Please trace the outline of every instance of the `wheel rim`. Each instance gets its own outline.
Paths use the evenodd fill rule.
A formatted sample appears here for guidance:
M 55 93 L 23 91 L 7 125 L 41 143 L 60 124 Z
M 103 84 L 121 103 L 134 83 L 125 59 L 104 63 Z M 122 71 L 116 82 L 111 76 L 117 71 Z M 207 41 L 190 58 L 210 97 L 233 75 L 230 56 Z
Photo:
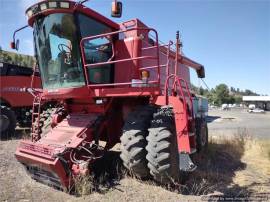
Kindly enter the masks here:
M 5 131 L 8 127 L 10 123 L 10 122 L 7 116 L 2 114 L 1 116 L 0 114 L 0 130 L 1 132 Z

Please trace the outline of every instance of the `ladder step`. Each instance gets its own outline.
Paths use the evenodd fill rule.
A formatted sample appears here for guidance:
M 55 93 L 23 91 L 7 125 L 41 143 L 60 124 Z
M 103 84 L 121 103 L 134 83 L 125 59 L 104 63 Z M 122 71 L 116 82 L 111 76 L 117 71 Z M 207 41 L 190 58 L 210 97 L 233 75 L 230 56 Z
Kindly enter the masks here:
M 189 137 L 191 137 L 195 136 L 195 132 L 190 132 L 189 135 Z
M 197 149 L 196 148 L 192 148 L 190 154 L 193 154 L 197 152 Z

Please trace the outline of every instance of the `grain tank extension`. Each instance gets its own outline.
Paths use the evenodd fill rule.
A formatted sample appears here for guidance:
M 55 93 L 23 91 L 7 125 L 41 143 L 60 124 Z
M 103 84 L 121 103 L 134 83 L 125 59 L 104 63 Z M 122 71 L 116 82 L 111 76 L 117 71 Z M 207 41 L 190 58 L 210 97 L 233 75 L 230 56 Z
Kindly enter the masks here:
M 111 149 L 117 142 L 121 144 L 121 158 L 125 167 L 141 178 L 150 177 L 162 183 L 167 183 L 181 179 L 181 172 L 192 172 L 196 167 L 189 156 L 207 145 L 207 127 L 205 119 L 206 109 L 198 105 L 203 100 L 190 91 L 190 81 L 189 68 L 195 69 L 199 77 L 204 78 L 204 70 L 203 66 L 182 55 L 178 33 L 175 44 L 171 41 L 166 44 L 160 44 L 157 31 L 147 26 L 137 19 L 132 20 L 118 24 L 80 3 L 64 0 L 53 1 L 41 1 L 27 9 L 28 23 L 33 29 L 35 49 L 39 71 L 41 75 L 43 90 L 28 89 L 34 96 L 31 140 L 22 140 L 18 146 L 15 156 L 25 166 L 28 173 L 36 180 L 62 190 L 69 190 L 73 188 L 74 180 L 77 176 L 91 172 L 91 165 L 107 151 Z M 120 2 L 114 1 L 112 5 L 112 15 L 120 17 L 122 8 Z M 106 147 L 101 146 L 100 141 L 106 142 Z

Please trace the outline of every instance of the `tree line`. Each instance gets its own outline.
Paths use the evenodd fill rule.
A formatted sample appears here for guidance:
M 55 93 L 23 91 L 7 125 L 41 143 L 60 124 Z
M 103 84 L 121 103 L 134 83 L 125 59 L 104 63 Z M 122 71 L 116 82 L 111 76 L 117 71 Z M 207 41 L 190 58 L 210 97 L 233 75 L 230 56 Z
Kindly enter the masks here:
M 215 105 L 219 106 L 225 103 L 228 104 L 240 104 L 242 101 L 242 97 L 245 96 L 255 96 L 260 95 L 248 89 L 244 90 L 240 90 L 239 88 L 230 87 L 230 89 L 225 83 L 224 85 L 223 83 L 218 85 L 214 88 L 210 89 L 209 90 L 201 87 L 197 87 L 193 85 L 192 86 L 192 90 L 196 92 L 198 94 L 208 98 L 209 103 Z
M 0 62 L 2 62 L 17 65 L 21 66 L 28 67 L 32 68 L 34 64 L 34 57 L 26 55 L 14 53 L 2 50 L 1 46 L 0 49 Z

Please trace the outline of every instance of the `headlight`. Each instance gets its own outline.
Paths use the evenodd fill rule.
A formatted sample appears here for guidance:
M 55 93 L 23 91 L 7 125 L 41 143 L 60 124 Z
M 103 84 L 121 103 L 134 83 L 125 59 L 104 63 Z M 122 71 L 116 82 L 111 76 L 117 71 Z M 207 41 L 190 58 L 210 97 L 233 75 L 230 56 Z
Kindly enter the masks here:
M 34 12 L 30 9 L 31 10 L 28 10 L 26 14 L 27 14 L 28 18 L 32 17 L 33 13 Z
M 40 5 L 40 10 L 42 11 L 47 9 L 47 4 L 45 3 L 41 4 Z
M 49 8 L 56 8 L 57 7 L 57 3 L 55 2 L 49 2 Z
M 69 3 L 67 2 L 60 2 L 60 7 L 63 8 L 69 8 Z

